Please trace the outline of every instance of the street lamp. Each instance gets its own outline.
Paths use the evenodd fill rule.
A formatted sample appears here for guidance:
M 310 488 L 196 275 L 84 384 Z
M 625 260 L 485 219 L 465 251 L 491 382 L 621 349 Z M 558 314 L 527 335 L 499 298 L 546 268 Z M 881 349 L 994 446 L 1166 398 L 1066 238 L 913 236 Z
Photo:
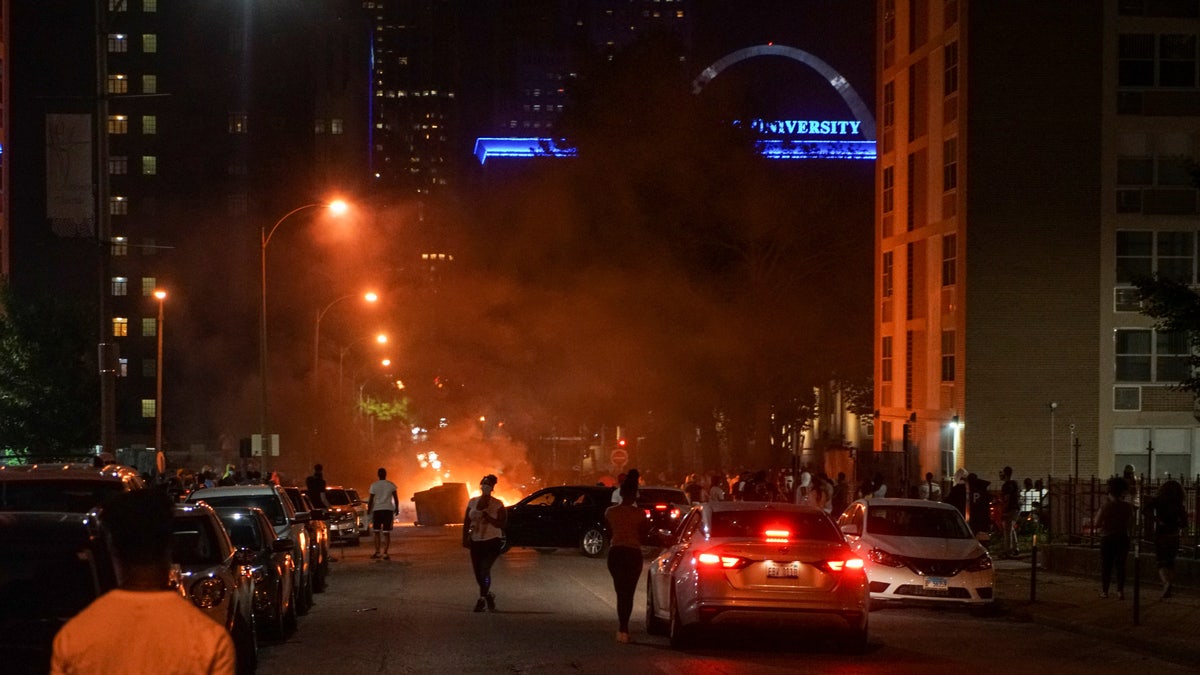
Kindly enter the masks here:
M 266 458 L 270 453 L 270 443 L 268 434 L 267 375 L 268 348 L 267 343 L 267 248 L 273 235 L 279 226 L 291 216 L 303 210 L 321 207 L 327 208 L 332 215 L 340 215 L 346 212 L 348 205 L 343 200 L 336 200 L 328 203 L 312 203 L 295 208 L 279 218 L 269 230 L 264 226 L 260 232 L 261 311 L 260 322 L 260 428 L 262 455 L 263 459 L 261 469 L 266 467 Z
M 154 291 L 154 296 L 158 301 L 158 310 L 156 331 L 157 341 L 156 386 L 155 425 L 155 452 L 160 454 L 163 450 L 162 442 L 163 390 L 163 343 L 164 321 L 164 301 L 167 294 L 162 288 Z
M 317 311 L 315 323 L 314 340 L 313 386 L 314 390 L 318 389 L 319 347 L 320 325 L 324 316 L 333 306 L 342 301 L 354 297 L 359 297 L 358 294 L 348 294 L 335 299 L 322 309 Z M 373 292 L 367 292 L 361 296 L 367 303 L 375 303 L 378 299 L 378 295 Z
M 355 345 L 372 338 L 361 338 L 350 343 L 343 347 L 339 351 L 339 361 L 338 400 L 341 401 L 341 392 L 343 385 L 343 366 L 345 354 Z M 387 344 L 389 337 L 385 334 L 381 333 L 373 336 L 374 341 L 379 344 Z

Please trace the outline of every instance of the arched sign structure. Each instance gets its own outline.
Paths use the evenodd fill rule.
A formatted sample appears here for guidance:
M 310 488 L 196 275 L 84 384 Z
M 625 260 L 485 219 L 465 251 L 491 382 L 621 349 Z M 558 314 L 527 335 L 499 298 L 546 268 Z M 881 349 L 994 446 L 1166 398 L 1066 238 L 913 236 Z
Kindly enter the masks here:
M 774 159 L 876 159 L 876 129 L 873 115 L 854 89 L 840 73 L 821 59 L 803 50 L 782 45 L 766 44 L 739 49 L 723 57 L 704 70 L 693 82 L 693 92 L 699 94 L 707 84 L 732 65 L 751 58 L 770 56 L 789 58 L 813 69 L 829 83 L 845 102 L 855 120 L 770 120 L 756 119 L 749 122 L 751 128 L 767 137 L 757 141 L 757 147 L 764 156 Z M 576 155 L 575 149 L 560 147 L 551 138 L 477 138 L 474 153 L 482 164 L 490 157 L 559 157 Z

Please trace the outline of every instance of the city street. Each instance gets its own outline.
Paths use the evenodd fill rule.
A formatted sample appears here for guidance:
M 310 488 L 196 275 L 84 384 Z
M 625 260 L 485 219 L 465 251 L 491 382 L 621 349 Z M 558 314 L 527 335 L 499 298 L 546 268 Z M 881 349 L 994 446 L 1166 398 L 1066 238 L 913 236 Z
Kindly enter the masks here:
M 494 571 L 497 613 L 472 613 L 476 593 L 466 551 L 461 547 L 458 527 L 403 527 L 394 532 L 390 561 L 373 560 L 369 537 L 358 547 L 338 548 L 327 592 L 317 596 L 317 604 L 286 643 L 260 646 L 260 674 L 307 672 L 386 673 L 764 673 L 804 672 L 869 673 L 995 672 L 1036 666 L 1039 671 L 1071 673 L 1152 670 L 1158 673 L 1191 672 L 1179 665 L 1138 655 L 1118 645 L 1007 618 L 1002 608 L 992 617 L 954 610 L 885 608 L 872 614 L 870 647 L 864 656 L 843 655 L 826 637 L 720 631 L 707 632 L 698 647 L 683 652 L 670 649 L 665 638 L 647 636 L 644 631 L 644 588 L 636 596 L 632 627 L 636 644 L 616 644 L 615 598 L 603 560 L 588 559 L 569 549 L 544 554 L 530 549 L 514 549 L 501 558 Z

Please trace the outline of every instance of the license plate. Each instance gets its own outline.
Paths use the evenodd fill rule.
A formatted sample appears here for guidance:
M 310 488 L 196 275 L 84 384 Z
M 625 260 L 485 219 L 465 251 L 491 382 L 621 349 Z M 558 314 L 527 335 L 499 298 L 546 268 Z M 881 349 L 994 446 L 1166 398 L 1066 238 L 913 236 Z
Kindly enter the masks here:
M 926 577 L 924 581 L 924 590 L 931 593 L 948 593 L 948 582 L 946 578 L 940 577 Z
M 784 564 L 769 564 L 767 568 L 767 578 L 798 578 L 799 574 L 799 562 Z

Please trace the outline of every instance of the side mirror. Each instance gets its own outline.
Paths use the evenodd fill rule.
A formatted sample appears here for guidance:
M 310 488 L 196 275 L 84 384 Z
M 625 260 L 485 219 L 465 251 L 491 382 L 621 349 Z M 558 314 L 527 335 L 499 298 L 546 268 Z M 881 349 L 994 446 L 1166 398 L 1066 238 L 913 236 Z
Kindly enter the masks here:
M 236 564 L 246 566 L 254 564 L 257 556 L 256 552 L 249 548 L 242 547 L 236 551 L 234 559 Z
M 292 520 L 297 523 L 306 523 L 312 520 L 311 514 L 308 512 L 297 512 Z
M 847 523 L 840 526 L 840 530 L 844 535 L 857 536 L 855 537 L 861 536 L 861 527 L 857 524 L 851 523 Z
M 272 552 L 277 553 L 287 553 L 292 552 L 295 548 L 295 543 L 293 539 L 286 537 L 273 540 L 271 548 Z

